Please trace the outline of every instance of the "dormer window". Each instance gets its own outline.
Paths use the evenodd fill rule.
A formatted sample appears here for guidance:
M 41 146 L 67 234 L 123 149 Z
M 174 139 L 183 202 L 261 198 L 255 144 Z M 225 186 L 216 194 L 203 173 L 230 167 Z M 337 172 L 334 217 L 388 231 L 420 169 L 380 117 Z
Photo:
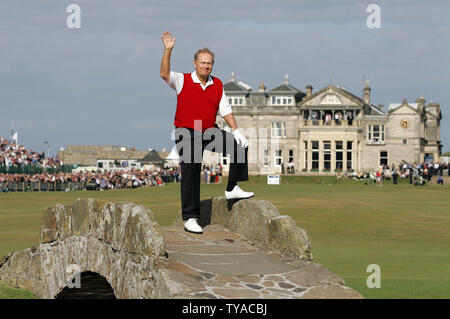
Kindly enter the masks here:
M 228 101 L 230 105 L 245 105 L 245 101 L 244 97 L 228 97 Z
M 271 105 L 293 105 L 293 98 L 288 96 L 272 96 L 271 101 Z
M 342 103 L 337 96 L 338 95 L 332 94 L 327 94 L 323 99 L 322 97 L 321 104 L 331 105 L 342 104 Z

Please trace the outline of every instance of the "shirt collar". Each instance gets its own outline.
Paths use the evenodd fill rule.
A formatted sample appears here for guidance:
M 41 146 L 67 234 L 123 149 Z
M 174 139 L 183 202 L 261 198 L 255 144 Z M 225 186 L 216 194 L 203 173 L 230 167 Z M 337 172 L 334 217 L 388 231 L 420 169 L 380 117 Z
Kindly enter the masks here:
M 196 73 L 196 71 L 194 71 L 191 73 L 191 77 L 194 83 L 198 83 L 202 85 L 203 86 L 203 85 L 199 79 Z M 213 84 L 213 80 L 211 76 L 209 76 L 205 86 L 204 85 L 205 89 L 206 87 Z

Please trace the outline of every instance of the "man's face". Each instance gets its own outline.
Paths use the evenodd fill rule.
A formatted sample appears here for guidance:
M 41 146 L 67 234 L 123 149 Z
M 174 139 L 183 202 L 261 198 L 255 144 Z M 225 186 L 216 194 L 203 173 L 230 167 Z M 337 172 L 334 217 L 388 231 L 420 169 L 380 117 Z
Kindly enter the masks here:
M 195 69 L 198 75 L 199 76 L 207 78 L 210 74 L 212 71 L 213 65 L 213 61 L 212 56 L 208 53 L 200 53 L 197 58 L 197 60 L 194 60 L 194 63 Z

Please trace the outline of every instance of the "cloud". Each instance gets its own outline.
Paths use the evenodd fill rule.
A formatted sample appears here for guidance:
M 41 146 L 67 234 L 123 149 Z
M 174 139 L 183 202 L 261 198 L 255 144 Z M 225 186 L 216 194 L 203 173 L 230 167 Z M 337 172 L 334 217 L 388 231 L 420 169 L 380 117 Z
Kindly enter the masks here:
M 171 63 L 173 70 L 191 72 L 194 51 L 206 45 L 216 52 L 215 74 L 225 81 L 233 71 L 239 79 L 257 89 L 261 81 L 270 89 L 282 83 L 286 73 L 293 85 L 302 90 L 309 83 L 317 90 L 330 83 L 330 78 L 360 96 L 364 78 L 370 79 L 374 104 L 386 104 L 399 101 L 405 96 L 411 101 L 423 94 L 426 99 L 440 102 L 443 114 L 441 137 L 446 146 L 450 141 L 448 123 L 450 95 L 446 87 L 450 79 L 448 58 L 450 30 L 446 14 L 450 8 L 448 1 L 433 1 L 433 5 L 422 1 L 377 1 L 381 8 L 382 29 L 367 29 L 367 5 L 374 1 L 333 0 L 301 1 L 231 1 L 223 2 L 191 1 L 146 1 L 142 0 L 76 1 L 81 6 L 82 28 L 76 31 L 66 28 L 67 4 L 56 0 L 42 2 L 5 0 L 0 3 L 0 97 L 0 119 L 1 135 L 9 134 L 10 120 L 22 121 L 21 142 L 28 146 L 40 145 L 42 139 L 51 137 L 53 145 L 80 144 L 108 144 L 129 143 L 147 149 L 149 145 L 156 148 L 170 145 L 170 135 L 176 101 L 172 91 L 159 77 L 160 60 L 162 55 L 161 32 L 171 30 L 177 40 Z

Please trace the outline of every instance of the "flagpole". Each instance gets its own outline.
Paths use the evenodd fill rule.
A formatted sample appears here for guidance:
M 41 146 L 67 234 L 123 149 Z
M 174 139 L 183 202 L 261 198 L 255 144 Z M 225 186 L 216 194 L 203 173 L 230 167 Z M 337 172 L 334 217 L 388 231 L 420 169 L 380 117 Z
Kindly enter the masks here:
M 17 145 L 18 143 L 18 136 L 17 132 L 14 132 L 14 120 L 12 120 L 11 138 L 12 139 L 14 140 Z

